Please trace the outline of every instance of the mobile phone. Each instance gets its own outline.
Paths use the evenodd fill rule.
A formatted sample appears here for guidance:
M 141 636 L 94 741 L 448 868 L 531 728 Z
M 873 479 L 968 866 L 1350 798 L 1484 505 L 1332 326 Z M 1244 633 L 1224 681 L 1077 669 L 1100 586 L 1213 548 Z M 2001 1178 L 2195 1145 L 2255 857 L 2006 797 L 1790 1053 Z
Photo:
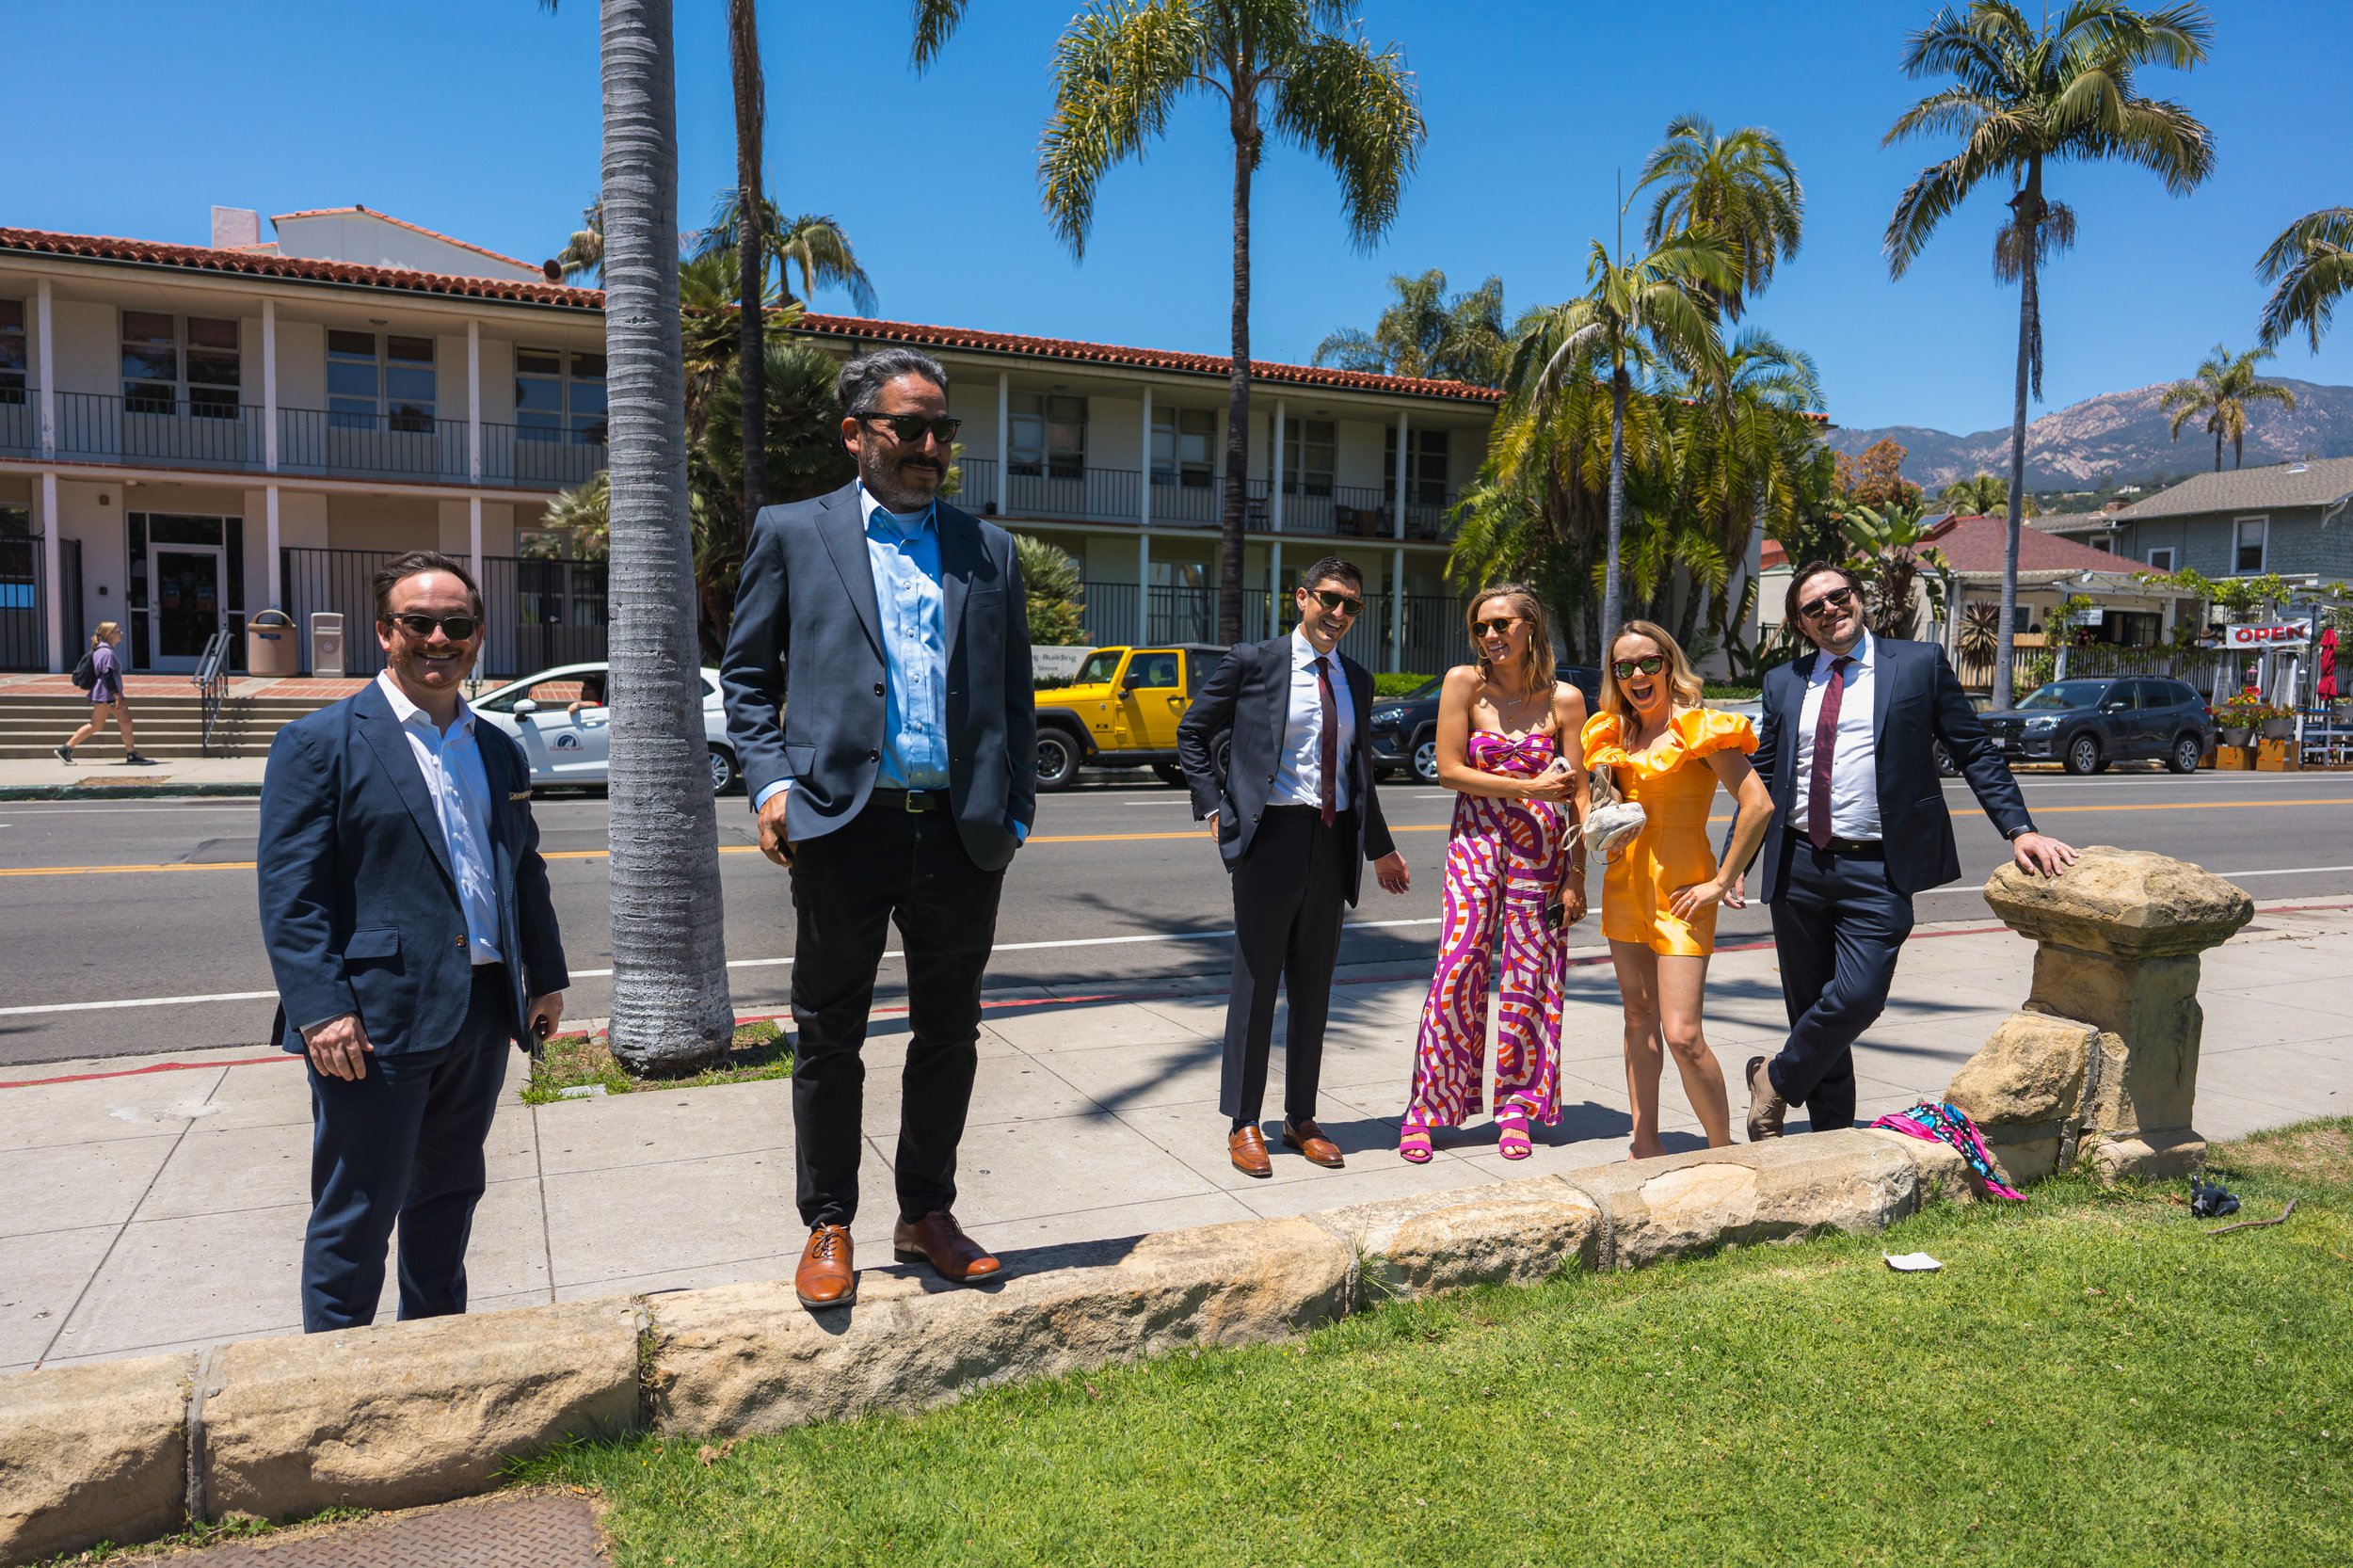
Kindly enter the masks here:
M 1566 923 L 1565 901 L 1556 900 L 1545 904 L 1543 918 L 1546 929 L 1555 932 L 1564 930 Z

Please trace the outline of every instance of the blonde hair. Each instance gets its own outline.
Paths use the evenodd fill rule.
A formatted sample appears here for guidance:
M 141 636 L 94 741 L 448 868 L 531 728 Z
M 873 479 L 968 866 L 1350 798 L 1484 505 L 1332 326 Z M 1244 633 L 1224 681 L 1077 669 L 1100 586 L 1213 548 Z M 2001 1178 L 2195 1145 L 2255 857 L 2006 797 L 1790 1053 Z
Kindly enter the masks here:
M 1556 684 L 1556 666 L 1549 616 L 1541 599 L 1533 589 L 1520 583 L 1508 581 L 1492 584 L 1469 599 L 1465 613 L 1465 627 L 1472 643 L 1475 660 L 1482 678 L 1491 678 L 1493 673 L 1481 645 L 1477 625 L 1483 606 L 1498 598 L 1510 603 L 1513 614 L 1528 623 L 1529 631 L 1527 650 L 1522 659 L 1522 671 L 1529 692 L 1550 692 Z
M 1600 707 L 1602 711 L 1618 715 L 1622 720 L 1630 716 L 1632 710 L 1613 671 L 1618 643 L 1627 636 L 1639 636 L 1651 641 L 1661 650 L 1673 700 L 1686 707 L 1705 707 L 1704 683 L 1675 639 L 1657 623 L 1638 619 L 1625 622 L 1610 639 L 1601 667 Z
M 119 623 L 111 620 L 99 622 L 90 638 L 90 648 L 93 651 L 104 642 L 110 640 L 112 636 L 119 634 L 121 629 Z

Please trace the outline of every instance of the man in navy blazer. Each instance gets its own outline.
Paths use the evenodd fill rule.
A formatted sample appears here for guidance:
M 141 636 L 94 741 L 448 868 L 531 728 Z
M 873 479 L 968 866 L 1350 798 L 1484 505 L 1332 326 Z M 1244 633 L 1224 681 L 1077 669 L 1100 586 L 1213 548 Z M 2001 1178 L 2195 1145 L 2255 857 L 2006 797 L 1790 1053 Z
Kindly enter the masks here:
M 1754 768 L 1768 782 L 1775 808 L 1760 851 L 1762 899 L 1769 905 L 1791 1032 L 1779 1054 L 1748 1061 L 1751 1141 L 1781 1136 L 1789 1106 L 1805 1104 L 1816 1130 L 1851 1126 L 1857 1102 L 1851 1047 L 1885 1006 L 1898 953 L 1913 924 L 1913 896 L 1958 879 L 1961 869 L 1931 743 L 1940 741 L 2024 870 L 2054 877 L 2077 857 L 2071 847 L 2036 831 L 2017 785 L 1945 659 L 1934 645 L 1871 635 L 1861 584 L 1847 568 L 1817 562 L 1792 576 L 1785 612 L 1815 650 L 1767 673 Z
M 397 557 L 376 574 L 376 632 L 388 668 L 360 693 L 285 727 L 273 742 L 263 788 L 257 858 L 262 926 L 281 1004 L 272 1031 L 285 1050 L 307 1056 L 314 1121 L 312 1198 L 301 1280 L 304 1329 L 316 1332 L 370 1323 L 377 1311 L 388 1242 L 398 1221 L 399 1315 L 403 1320 L 464 1312 L 467 1297 L 465 1256 L 472 1214 L 485 1187 L 484 1145 L 504 1078 L 507 1046 L 554 1030 L 568 980 L 520 747 L 492 725 L 478 724 L 459 692 L 482 648 L 481 598 L 462 563 L 424 551 Z

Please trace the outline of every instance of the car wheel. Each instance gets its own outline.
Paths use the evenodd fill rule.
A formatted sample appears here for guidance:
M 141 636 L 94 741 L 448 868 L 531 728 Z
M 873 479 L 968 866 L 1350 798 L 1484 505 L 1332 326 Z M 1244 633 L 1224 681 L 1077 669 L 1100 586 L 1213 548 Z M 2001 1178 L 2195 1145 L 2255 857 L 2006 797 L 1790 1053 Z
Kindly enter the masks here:
M 1932 760 L 1940 776 L 1948 778 L 1960 776 L 1960 770 L 1943 742 L 1938 739 L 1931 739 Z
M 2185 733 L 2175 740 L 2167 759 L 2168 769 L 2177 774 L 2189 774 L 2198 771 L 2205 748 L 2198 735 Z
M 1080 751 L 1078 744 L 1067 733 L 1058 728 L 1040 728 L 1036 743 L 1036 785 L 1042 791 L 1058 791 L 1067 788 L 1074 780 L 1079 768 Z
M 1187 780 L 1181 769 L 1174 763 L 1152 764 L 1151 773 L 1164 784 L 1173 788 L 1187 788 Z
M 727 793 L 737 782 L 739 776 L 733 756 L 724 747 L 714 744 L 708 746 L 710 774 L 714 795 Z
M 2086 776 L 2102 771 L 2105 765 L 2097 737 L 2089 733 L 2081 733 L 2069 742 L 2065 756 L 2065 771 L 2072 775 Z
M 1417 779 L 1425 785 L 1435 785 L 1439 782 L 1434 731 L 1427 731 L 1417 738 L 1412 750 L 1412 771 Z
M 1222 787 L 1226 779 L 1230 763 L 1231 748 L 1231 735 L 1229 731 L 1216 737 L 1211 744 L 1211 759 L 1214 773 Z

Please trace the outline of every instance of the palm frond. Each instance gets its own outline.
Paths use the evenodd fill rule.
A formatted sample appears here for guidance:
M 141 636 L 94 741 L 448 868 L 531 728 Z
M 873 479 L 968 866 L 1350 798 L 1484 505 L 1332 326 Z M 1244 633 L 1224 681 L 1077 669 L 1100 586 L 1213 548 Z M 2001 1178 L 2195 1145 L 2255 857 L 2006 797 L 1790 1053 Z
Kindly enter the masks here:
M 2262 280 L 2275 284 L 2260 319 L 2259 339 L 2265 347 L 2276 345 L 2301 328 L 2313 351 L 2317 354 L 2322 335 L 2329 326 L 2336 301 L 2353 290 L 2353 207 L 2335 207 L 2311 213 L 2290 224 L 2263 253 L 2256 268 Z
M 1391 225 L 1427 135 L 1412 73 L 1395 45 L 1377 52 L 1361 38 L 1321 33 L 1279 62 L 1281 76 L 1273 96 L 1273 125 L 1277 134 L 1315 152 L 1339 174 L 1351 240 L 1359 249 L 1369 249 Z
M 1206 72 L 1216 67 L 1201 8 L 1184 0 L 1111 0 L 1076 16 L 1056 45 L 1053 66 L 1055 106 L 1041 136 L 1037 161 L 1042 202 L 1051 227 L 1082 258 L 1102 175 L 1124 158 L 1140 155 L 1144 144 L 1163 132 L 1176 100 L 1201 86 Z
M 912 39 L 909 65 L 919 76 L 936 60 L 962 21 L 969 0 L 912 0 Z

